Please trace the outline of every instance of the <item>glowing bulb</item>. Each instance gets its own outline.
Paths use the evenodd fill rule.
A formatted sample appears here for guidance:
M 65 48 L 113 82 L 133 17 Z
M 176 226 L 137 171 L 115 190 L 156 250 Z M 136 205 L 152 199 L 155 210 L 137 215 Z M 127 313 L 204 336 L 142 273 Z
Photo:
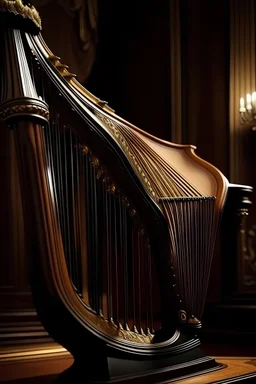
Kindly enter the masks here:
M 253 92 L 252 95 L 252 103 L 254 107 L 256 104 L 256 92 Z
M 245 106 L 245 102 L 244 98 L 240 98 L 240 112 L 246 112 Z
M 247 94 L 246 97 L 246 108 L 248 111 L 252 109 L 251 101 L 252 99 L 250 94 Z

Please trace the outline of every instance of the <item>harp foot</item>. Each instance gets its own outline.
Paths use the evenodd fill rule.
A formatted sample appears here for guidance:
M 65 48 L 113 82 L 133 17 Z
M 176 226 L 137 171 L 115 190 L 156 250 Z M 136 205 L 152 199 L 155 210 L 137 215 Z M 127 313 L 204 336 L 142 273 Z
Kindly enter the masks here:
M 221 369 L 223 366 L 211 358 L 205 356 L 198 346 L 194 350 L 180 354 L 176 356 L 163 357 L 132 359 L 116 357 L 106 357 L 107 369 L 97 361 L 94 362 L 94 366 L 88 366 L 85 356 L 84 364 L 78 364 L 74 363 L 69 369 L 61 374 L 52 384 L 101 384 L 105 383 L 136 384 L 156 384 L 167 380 L 170 382 L 178 379 L 195 376 L 204 373 L 206 373 Z M 93 367 L 94 372 L 90 371 Z

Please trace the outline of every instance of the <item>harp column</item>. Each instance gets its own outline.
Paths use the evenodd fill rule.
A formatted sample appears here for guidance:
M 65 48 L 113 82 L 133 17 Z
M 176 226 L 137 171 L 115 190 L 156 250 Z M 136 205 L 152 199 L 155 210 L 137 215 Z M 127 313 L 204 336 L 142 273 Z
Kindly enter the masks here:
M 33 303 L 29 281 L 29 273 L 30 255 L 25 239 L 24 219 L 18 168 L 19 163 L 15 146 L 15 130 L 21 122 L 25 124 L 40 125 L 46 124 L 49 117 L 48 105 L 37 95 L 31 76 L 23 43 L 24 32 L 37 33 L 40 29 L 40 17 L 32 6 L 23 5 L 21 1 L 0 1 L 0 125 L 1 143 L 0 147 L 2 180 L 0 214 L 2 219 L 1 224 L 1 257 L 0 290 L 0 347 L 1 355 L 0 362 L 1 380 L 10 380 L 39 375 L 42 370 L 49 373 L 59 373 L 58 369 L 64 369 L 70 365 L 72 361 L 69 354 L 60 346 L 52 344 L 52 340 L 38 319 Z M 46 363 L 45 358 L 51 354 L 53 359 L 50 364 Z M 48 346 L 47 340 L 53 346 Z

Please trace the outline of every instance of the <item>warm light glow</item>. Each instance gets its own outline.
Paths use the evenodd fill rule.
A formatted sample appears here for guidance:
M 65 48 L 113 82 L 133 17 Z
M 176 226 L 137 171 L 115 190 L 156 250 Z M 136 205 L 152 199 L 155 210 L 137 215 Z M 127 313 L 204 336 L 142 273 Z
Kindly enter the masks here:
M 252 95 L 252 102 L 253 106 L 256 106 L 256 92 L 253 92 Z
M 251 102 L 251 95 L 249 94 L 246 95 L 246 100 L 247 104 L 250 104 Z
M 246 97 L 246 103 L 247 101 L 246 108 L 247 110 L 251 110 L 252 108 L 251 102 L 252 98 L 250 94 L 247 94 Z
M 240 98 L 240 112 L 246 112 L 245 106 L 245 102 L 244 98 Z
M 240 106 L 239 110 L 240 114 L 240 119 L 241 123 L 251 128 L 256 131 L 256 91 L 255 91 L 251 93 L 253 94 L 246 94 L 246 98 L 241 97 L 240 100 Z

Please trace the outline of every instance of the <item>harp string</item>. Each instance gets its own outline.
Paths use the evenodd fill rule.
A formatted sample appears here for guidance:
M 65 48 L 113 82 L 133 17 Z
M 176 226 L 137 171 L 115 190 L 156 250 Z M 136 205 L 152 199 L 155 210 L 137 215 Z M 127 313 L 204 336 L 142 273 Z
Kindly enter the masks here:
M 189 182 L 178 171 L 155 152 L 145 141 L 141 139 L 139 135 L 128 127 L 121 123 L 116 121 L 112 121 L 112 125 L 120 132 L 131 150 L 131 154 L 135 157 L 139 167 L 141 168 L 148 179 L 154 187 L 154 189 L 159 196 L 169 196 L 173 197 L 184 196 L 202 196 L 202 194 Z M 99 116 L 103 122 L 105 122 L 104 117 L 100 112 L 94 110 L 97 116 Z M 153 178 L 151 169 L 155 169 L 154 176 Z
M 205 239 L 210 239 L 210 243 L 215 240 L 217 225 L 214 214 L 215 212 L 214 198 L 210 197 L 202 198 L 189 198 L 169 199 L 165 198 L 161 199 L 163 210 L 169 223 L 170 241 L 171 251 L 178 276 L 178 283 L 182 298 L 188 311 L 191 316 L 201 317 L 205 301 L 209 276 L 209 263 L 211 263 L 213 250 L 209 243 Z
M 149 240 L 146 234 L 142 236 L 139 232 L 141 228 L 140 220 L 136 217 L 132 217 L 129 212 L 130 208 L 125 199 L 121 195 L 110 191 L 107 176 L 98 177 L 97 167 L 92 164 L 93 160 L 85 148 L 72 125 L 72 121 L 66 119 L 67 115 L 63 102 L 52 84 L 46 79 L 43 71 L 34 64 L 35 82 L 42 96 L 50 107 L 51 123 L 43 131 L 46 144 L 48 164 L 51 175 L 53 193 L 57 219 L 61 229 L 63 245 L 68 271 L 75 290 L 84 301 L 86 305 L 118 327 L 124 326 L 126 330 L 133 329 L 137 332 L 148 334 L 153 332 L 154 326 L 152 284 L 152 280 L 155 275 Z M 144 285 L 149 288 L 146 297 Z
M 157 181 L 156 185 L 156 189 L 159 195 L 178 196 L 190 196 L 197 195 L 200 193 L 192 187 L 191 183 L 188 183 L 185 178 L 180 175 L 176 170 L 167 163 L 142 140 L 131 130 L 128 130 L 124 125 L 118 124 L 120 131 L 129 142 L 132 146 L 134 152 L 135 151 L 137 159 L 140 159 L 141 166 L 145 169 L 150 169 L 155 168 L 157 172 L 154 173 Z M 149 166 L 145 167 L 143 163 L 144 157 Z M 147 174 L 148 178 L 151 179 L 153 174 Z M 166 173 L 168 173 L 169 178 L 166 178 Z
M 147 329 L 147 333 L 152 332 L 150 333 L 154 333 L 153 318 L 153 301 L 152 284 L 153 280 L 152 271 L 151 250 L 151 247 L 149 242 L 147 242 L 147 255 L 148 265 L 147 263 L 148 271 L 148 289 L 149 295 L 147 296 L 149 305 L 149 310 L 148 308 L 149 314 L 149 321 Z
M 170 233 L 172 240 L 173 251 L 177 254 L 177 270 L 181 270 L 182 281 L 190 281 L 185 295 L 192 302 L 191 311 L 196 312 L 195 308 L 202 306 L 199 299 L 197 303 L 193 303 L 193 298 L 198 296 L 194 294 L 198 289 L 193 282 L 188 280 L 187 272 L 193 268 L 193 264 L 201 265 L 202 271 L 195 269 L 195 280 L 200 280 L 207 266 L 203 258 L 198 263 L 198 249 L 203 248 L 201 228 L 196 225 L 196 216 L 192 214 L 192 205 L 185 204 L 183 210 L 180 209 L 179 204 L 175 203 L 169 214 L 169 221 L 172 222 Z M 112 206 L 105 211 L 107 225 L 106 230 L 108 238 L 107 250 L 108 258 L 115 257 L 115 309 L 113 313 L 113 294 L 111 285 L 113 281 L 113 261 L 109 260 L 107 270 L 109 288 L 107 297 L 108 309 L 108 318 L 118 324 L 120 320 L 119 307 L 120 298 L 119 294 L 120 282 L 119 263 L 123 265 L 124 307 L 123 323 L 125 327 L 129 320 L 127 315 L 128 299 L 127 283 L 125 279 L 127 267 L 122 249 L 127 249 L 126 238 L 120 222 L 127 222 L 123 218 L 120 197 L 118 205 L 114 194 L 105 193 L 108 202 L 105 206 Z M 102 293 L 98 279 L 100 278 L 99 267 L 101 263 L 97 248 L 95 233 L 99 233 L 98 222 L 97 189 L 98 191 L 95 168 L 92 168 L 88 156 L 85 156 L 87 167 L 86 176 L 90 178 L 85 184 L 90 187 L 87 192 L 88 204 L 91 208 L 91 215 L 88 224 L 88 236 L 91 240 L 89 246 L 94 256 L 91 262 L 89 275 L 94 277 L 89 290 L 91 294 L 90 305 L 97 312 L 101 311 L 103 306 L 101 302 Z M 70 213 L 69 203 L 70 199 L 67 194 L 67 179 L 65 179 L 66 185 L 66 211 L 64 215 L 58 214 L 65 218 L 69 229 L 68 216 L 73 215 L 73 226 L 75 230 L 73 242 L 76 246 L 80 242 L 78 238 L 80 218 L 76 219 L 80 211 L 80 192 L 78 186 L 81 182 L 80 178 L 82 173 L 79 165 L 78 146 L 77 138 L 73 139 L 70 132 L 64 134 L 63 139 L 66 147 L 70 147 L 70 154 L 64 149 L 65 174 L 70 173 L 68 169 L 69 155 L 77 161 L 71 161 L 71 181 L 72 208 Z M 133 258 L 133 329 L 139 332 L 148 331 L 148 318 L 152 316 L 152 309 L 148 312 L 148 302 L 146 306 L 146 324 L 142 324 L 143 293 L 141 289 L 141 264 L 145 257 L 143 248 L 145 243 L 142 239 L 143 235 L 134 228 L 133 239 L 134 245 Z M 76 248 L 70 261 L 70 269 L 74 285 L 78 286 L 79 276 L 78 262 L 79 256 Z M 55 130 L 55 143 L 49 138 L 49 147 L 59 146 L 59 140 Z M 176 223 L 183 223 L 181 227 L 186 229 L 177 237 Z M 212 223 L 212 216 L 208 215 L 208 210 L 204 208 L 205 222 Z M 61 156 L 56 156 L 56 164 L 63 163 Z M 152 269 L 150 257 L 146 263 L 148 270 Z M 54 153 L 50 150 L 49 161 L 53 163 Z M 65 236 L 70 249 L 72 241 L 69 236 Z M 188 260 L 188 270 L 183 268 L 184 260 Z M 145 279 L 150 283 L 153 279 L 146 275 Z M 61 171 L 57 179 L 61 186 Z M 152 294 L 144 300 L 152 301 Z M 193 255 L 189 252 L 192 248 L 196 250 Z M 110 229 L 114 226 L 115 229 L 111 236 Z M 75 147 L 77 153 L 71 153 Z M 74 198 L 75 189 L 78 197 Z M 118 233 L 120 235 L 119 244 L 117 237 Z M 199 209 L 199 217 L 203 214 Z M 152 318 L 150 328 L 153 329 Z M 114 252 L 110 247 L 114 245 Z M 55 129 L 58 123 L 56 118 Z M 198 202 L 192 201 L 195 206 Z M 135 253 L 138 260 L 134 259 Z M 211 228 L 208 232 L 211 236 Z M 153 290 L 149 285 L 149 291 Z M 119 210 L 119 220 L 117 220 Z M 192 247 L 187 247 L 188 243 Z M 119 230 L 117 227 L 119 222 Z M 118 258 L 120 248 L 120 254 Z
M 103 182 L 97 179 L 96 170 L 92 165 L 88 155 L 81 155 L 80 142 L 73 129 L 66 128 L 57 113 L 51 111 L 54 122 L 51 127 L 54 133 L 48 140 L 50 168 L 55 168 L 57 201 L 56 208 L 63 234 L 64 247 L 71 278 L 77 290 L 83 295 L 88 292 L 89 303 L 92 309 L 98 313 L 102 313 L 109 321 L 122 322 L 128 328 L 132 316 L 132 326 L 135 331 L 146 332 L 154 327 L 152 285 L 152 259 L 150 245 L 148 247 L 146 237 L 139 234 L 140 227 L 135 222 L 131 225 L 130 240 L 128 242 L 127 217 L 127 211 L 119 198 L 109 192 Z M 199 290 L 198 286 L 205 288 L 207 283 L 200 282 L 204 273 L 208 270 L 206 261 L 202 258 L 202 253 L 210 253 L 210 245 L 206 246 L 202 239 L 202 233 L 203 227 L 198 226 L 198 218 L 195 214 L 195 209 L 208 220 L 204 219 L 204 231 L 208 231 L 210 240 L 214 240 L 215 224 L 211 215 L 200 210 L 194 200 L 190 205 L 185 204 L 182 210 L 176 202 L 171 207 L 165 208 L 170 226 L 170 235 L 172 251 L 177 257 L 176 264 L 181 276 L 182 286 L 182 296 L 188 297 L 187 305 L 191 312 L 200 313 L 204 298 L 200 296 L 195 299 L 195 291 Z M 159 196 L 168 196 L 174 198 L 178 196 L 200 196 L 199 191 L 158 155 L 135 133 L 120 123 L 117 127 L 132 148 L 141 168 L 145 169 L 156 170 L 155 186 Z M 86 265 L 81 260 L 82 249 L 86 246 L 88 255 Z M 86 228 L 82 228 L 81 210 L 86 210 Z M 188 279 L 188 270 L 194 269 L 197 264 L 194 281 Z M 148 296 L 145 295 L 144 280 L 148 281 Z M 100 249 L 99 244 L 105 242 L 106 246 L 105 250 Z M 149 171 L 145 171 L 146 176 L 151 180 Z M 86 203 L 86 209 L 82 209 L 84 199 Z M 188 260 L 188 268 L 183 267 Z M 82 194 L 81 183 L 85 189 Z M 129 274 L 129 262 L 132 267 Z M 67 175 L 72 175 L 69 180 Z M 208 223 L 213 223 L 211 228 Z M 81 234 L 86 230 L 86 235 Z M 121 225 L 121 221 L 127 223 Z M 195 249 L 193 255 L 191 249 Z M 103 255 L 106 260 L 102 260 Z
M 139 312 L 138 319 L 138 328 L 140 332 L 142 328 L 141 313 L 142 306 L 141 293 L 141 257 L 142 259 L 141 250 L 141 238 L 143 234 L 143 232 L 141 231 L 137 233 L 137 245 L 138 249 L 137 254 L 137 262 L 138 280 L 138 294 L 137 292 L 138 298 L 138 314 Z

